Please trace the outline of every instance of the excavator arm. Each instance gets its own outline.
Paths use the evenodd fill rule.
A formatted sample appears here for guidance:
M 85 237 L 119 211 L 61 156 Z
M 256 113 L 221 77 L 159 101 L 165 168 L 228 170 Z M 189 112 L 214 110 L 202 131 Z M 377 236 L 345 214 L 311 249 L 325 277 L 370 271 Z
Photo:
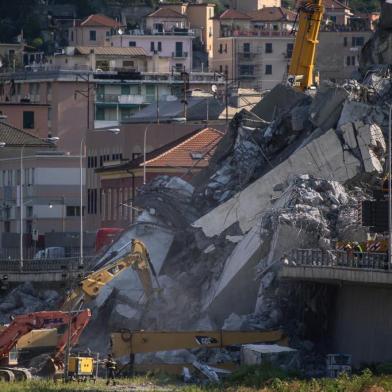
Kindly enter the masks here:
M 324 13 L 323 0 L 303 0 L 300 5 L 298 11 L 299 19 L 297 32 L 291 61 L 288 73 L 287 83 L 300 90 L 305 91 L 314 85 L 314 70 L 316 50 L 317 49 L 319 32 Z
M 19 338 L 32 330 L 43 329 L 57 328 L 64 325 L 70 325 L 60 340 L 56 352 L 55 356 L 60 356 L 66 344 L 62 343 L 68 341 L 68 333 L 71 333 L 71 344 L 76 344 L 81 333 L 88 323 L 92 314 L 88 308 L 82 311 L 69 313 L 60 311 L 44 311 L 15 316 L 10 324 L 0 332 L 0 358 L 5 358 L 16 344 Z
M 131 243 L 131 251 L 126 254 L 118 260 L 113 261 L 97 270 L 90 273 L 80 282 L 78 287 L 72 290 L 68 295 L 61 309 L 65 311 L 76 309 L 84 303 L 87 303 L 97 297 L 102 288 L 125 270 L 131 267 L 136 271 L 142 284 L 145 293 L 147 297 L 151 297 L 153 290 L 152 275 L 156 275 L 147 250 L 143 242 L 133 239 Z

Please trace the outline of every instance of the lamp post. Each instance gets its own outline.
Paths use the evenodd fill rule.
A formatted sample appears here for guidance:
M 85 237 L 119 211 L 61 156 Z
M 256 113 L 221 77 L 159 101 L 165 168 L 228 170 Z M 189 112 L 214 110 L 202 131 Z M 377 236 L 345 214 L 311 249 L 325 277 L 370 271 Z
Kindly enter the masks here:
M 392 176 L 391 178 L 392 172 L 392 150 L 391 152 L 392 144 L 392 104 L 389 104 L 389 116 L 388 149 L 388 196 L 389 194 L 388 203 L 388 213 L 389 243 L 389 269 L 392 265 Z
M 83 220 L 83 158 L 84 158 L 86 135 L 84 135 L 81 140 L 80 145 L 80 252 L 79 265 L 83 267 L 84 261 L 84 242 L 83 225 L 84 227 Z M 115 135 L 120 133 L 120 128 L 107 128 L 109 129 L 93 130 L 91 132 L 109 132 Z

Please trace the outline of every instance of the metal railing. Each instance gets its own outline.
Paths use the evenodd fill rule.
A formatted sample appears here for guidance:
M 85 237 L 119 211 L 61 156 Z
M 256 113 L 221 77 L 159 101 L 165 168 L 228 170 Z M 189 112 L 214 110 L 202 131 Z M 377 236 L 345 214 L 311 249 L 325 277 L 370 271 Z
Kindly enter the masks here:
M 84 258 L 84 267 L 82 268 L 79 265 L 79 257 L 71 257 L 73 258 L 54 259 L 50 259 L 24 260 L 23 265 L 17 260 L 0 260 L 0 274 L 13 273 L 37 273 L 48 274 L 57 272 L 74 271 L 78 271 L 82 269 L 88 269 L 90 268 L 94 258 L 90 257 Z
M 353 252 L 349 252 L 337 250 L 332 250 L 328 251 L 319 249 L 293 249 L 289 261 L 290 266 L 328 267 L 339 268 L 353 268 L 379 270 L 390 270 L 387 254 L 385 253 Z

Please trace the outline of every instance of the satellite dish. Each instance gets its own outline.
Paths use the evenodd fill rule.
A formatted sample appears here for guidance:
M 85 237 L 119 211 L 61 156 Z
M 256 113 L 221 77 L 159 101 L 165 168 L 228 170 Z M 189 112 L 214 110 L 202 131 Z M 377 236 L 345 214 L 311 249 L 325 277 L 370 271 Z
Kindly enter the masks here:
M 215 93 L 216 93 L 218 89 L 216 85 L 214 83 L 211 87 L 212 92 Z
M 118 31 L 119 36 L 120 35 L 123 35 L 124 33 L 123 29 L 120 28 Z

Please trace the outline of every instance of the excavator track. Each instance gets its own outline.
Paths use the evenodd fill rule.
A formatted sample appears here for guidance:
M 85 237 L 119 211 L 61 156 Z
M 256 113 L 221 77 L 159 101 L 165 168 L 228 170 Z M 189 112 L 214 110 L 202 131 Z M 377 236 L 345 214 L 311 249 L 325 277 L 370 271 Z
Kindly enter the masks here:
M 10 382 L 14 382 L 15 380 L 15 376 L 13 372 L 9 370 L 0 368 L 0 379 L 1 381 Z
M 5 380 L 8 381 L 22 381 L 31 380 L 32 376 L 29 370 L 24 368 L 5 367 L 1 367 L 3 368 L 0 368 L 0 377 L 2 376 L 2 372 L 4 372 L 11 373 L 13 377 L 12 376 L 10 380 Z

